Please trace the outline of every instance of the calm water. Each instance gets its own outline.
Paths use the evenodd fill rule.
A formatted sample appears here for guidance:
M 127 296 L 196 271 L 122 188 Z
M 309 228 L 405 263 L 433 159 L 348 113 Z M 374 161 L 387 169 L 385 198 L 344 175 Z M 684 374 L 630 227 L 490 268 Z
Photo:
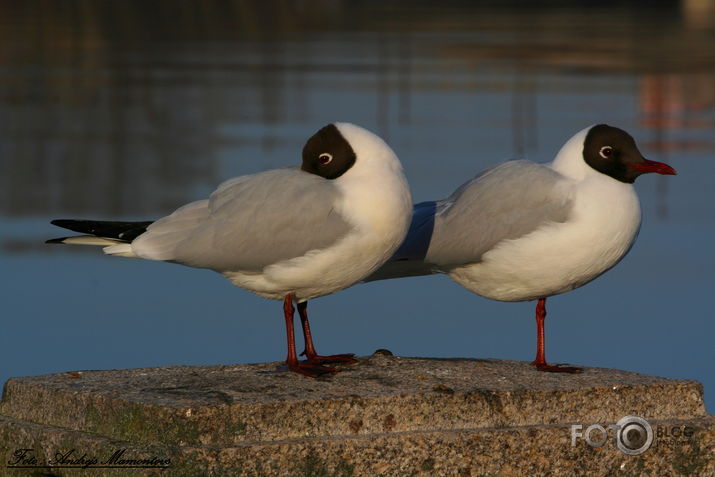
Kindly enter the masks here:
M 547 162 L 573 133 L 593 123 L 606 122 L 630 130 L 649 158 L 673 164 L 679 176 L 643 176 L 637 183 L 645 217 L 638 242 L 621 265 L 582 289 L 550 300 L 547 324 L 548 360 L 701 380 L 710 412 L 715 411 L 715 323 L 711 306 L 715 282 L 715 47 L 715 5 L 711 2 L 632 3 L 575 10 L 557 1 L 526 7 L 443 2 L 438 10 L 427 2 L 324 2 L 18 2 L 5 4 L 0 22 L 0 263 L 3 324 L 0 336 L 0 378 L 71 370 L 283 360 L 285 342 L 281 306 L 234 287 L 216 273 L 167 264 L 105 257 L 99 249 L 45 246 L 43 240 L 64 233 L 47 222 L 59 217 L 154 219 L 186 202 L 204 197 L 225 178 L 297 163 L 304 140 L 324 124 L 338 120 L 358 123 L 386 137 L 403 161 L 416 201 L 441 198 L 489 164 L 518 156 Z M 486 357 L 532 360 L 534 351 L 533 303 L 499 303 L 477 297 L 441 275 L 361 285 L 310 303 L 318 351 L 366 354 L 383 347 L 401 355 Z

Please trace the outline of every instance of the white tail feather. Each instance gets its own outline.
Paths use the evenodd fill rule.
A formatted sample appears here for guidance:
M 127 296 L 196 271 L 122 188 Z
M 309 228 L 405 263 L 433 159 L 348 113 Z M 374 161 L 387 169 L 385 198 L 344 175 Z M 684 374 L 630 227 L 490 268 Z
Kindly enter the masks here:
M 78 236 L 67 237 L 61 241 L 65 244 L 88 245 L 99 246 L 104 246 L 122 243 L 122 241 L 110 238 L 99 237 L 92 235 L 82 235 Z
M 103 250 L 105 254 L 123 257 L 134 258 L 138 256 L 133 252 L 131 244 L 127 243 L 118 243 L 118 244 L 105 247 Z

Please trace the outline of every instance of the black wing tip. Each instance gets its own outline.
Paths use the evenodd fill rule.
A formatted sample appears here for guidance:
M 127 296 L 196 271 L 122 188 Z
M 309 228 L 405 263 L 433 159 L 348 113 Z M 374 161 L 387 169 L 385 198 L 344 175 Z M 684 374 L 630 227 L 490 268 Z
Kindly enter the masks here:
M 50 220 L 50 224 L 64 228 L 66 228 L 69 226 L 76 225 L 76 224 L 85 222 L 87 221 L 72 219 L 55 219 L 51 221 Z
M 47 240 L 46 239 L 45 244 L 63 244 L 65 239 L 67 239 L 67 237 L 59 237 L 61 238 L 56 238 Z
M 51 224 L 66 229 L 84 234 L 107 238 L 117 239 L 129 243 L 137 237 L 146 231 L 147 227 L 152 224 L 152 221 L 133 222 L 119 221 L 78 220 L 78 219 L 55 219 L 50 221 Z

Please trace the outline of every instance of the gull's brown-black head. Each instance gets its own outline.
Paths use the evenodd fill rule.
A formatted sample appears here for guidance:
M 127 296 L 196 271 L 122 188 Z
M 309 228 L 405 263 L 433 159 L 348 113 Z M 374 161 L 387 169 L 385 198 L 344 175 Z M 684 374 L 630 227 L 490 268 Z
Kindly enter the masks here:
M 675 175 L 676 171 L 666 164 L 645 159 L 639 151 L 633 138 L 623 130 L 600 123 L 589 130 L 584 141 L 583 158 L 590 167 L 619 181 L 632 184 L 640 174 L 653 172 L 668 175 Z
M 355 164 L 356 155 L 351 146 L 334 124 L 328 124 L 308 139 L 303 149 L 301 170 L 329 179 L 336 179 L 349 170 Z

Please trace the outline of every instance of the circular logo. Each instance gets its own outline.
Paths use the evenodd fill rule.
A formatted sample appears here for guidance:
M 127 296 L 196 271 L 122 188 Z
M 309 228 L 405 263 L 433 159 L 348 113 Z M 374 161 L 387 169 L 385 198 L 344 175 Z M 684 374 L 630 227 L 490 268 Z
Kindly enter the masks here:
M 626 455 L 639 455 L 646 451 L 651 445 L 654 437 L 652 428 L 646 420 L 640 417 L 634 416 L 626 416 L 617 421 L 617 428 L 616 443 L 619 450 Z

